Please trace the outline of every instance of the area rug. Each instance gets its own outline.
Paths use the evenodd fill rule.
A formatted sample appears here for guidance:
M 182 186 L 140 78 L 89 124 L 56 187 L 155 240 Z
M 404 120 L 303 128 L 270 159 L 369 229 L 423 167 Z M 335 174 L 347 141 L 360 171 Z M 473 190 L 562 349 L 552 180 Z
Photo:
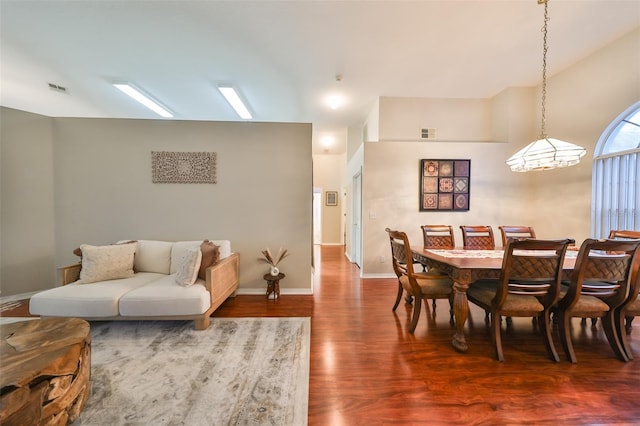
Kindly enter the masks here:
M 202 332 L 194 330 L 192 321 L 91 322 L 92 357 L 91 396 L 75 425 L 306 425 L 308 409 L 310 318 L 213 318 L 210 327 Z

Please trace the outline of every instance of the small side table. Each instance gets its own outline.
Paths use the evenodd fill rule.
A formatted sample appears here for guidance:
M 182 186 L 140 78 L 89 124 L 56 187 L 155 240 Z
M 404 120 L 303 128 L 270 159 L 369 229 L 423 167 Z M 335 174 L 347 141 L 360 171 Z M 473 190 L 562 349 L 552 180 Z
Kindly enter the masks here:
M 263 279 L 267 281 L 267 289 L 266 294 L 267 300 L 272 292 L 274 295 L 274 300 L 278 299 L 280 295 L 279 281 L 285 277 L 285 273 L 279 273 L 276 277 L 268 273 L 263 276 Z

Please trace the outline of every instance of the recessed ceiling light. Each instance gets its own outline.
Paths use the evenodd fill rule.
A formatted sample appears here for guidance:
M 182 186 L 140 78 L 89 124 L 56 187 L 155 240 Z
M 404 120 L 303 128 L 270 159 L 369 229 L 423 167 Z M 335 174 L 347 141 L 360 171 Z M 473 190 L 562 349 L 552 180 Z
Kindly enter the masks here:
M 326 101 L 330 108 L 334 110 L 338 109 L 340 107 L 344 104 L 345 101 L 343 96 L 338 94 L 332 94 L 327 97 Z
M 242 119 L 251 119 L 252 116 L 248 109 L 242 100 L 240 96 L 233 86 L 226 84 L 218 84 L 218 89 L 228 102 Z
M 149 96 L 145 94 L 139 89 L 135 87 L 129 83 L 113 83 L 113 86 L 117 88 L 129 96 L 153 111 L 157 114 L 165 118 L 170 118 L 175 117 L 167 108 L 163 106 L 158 102 L 154 100 Z

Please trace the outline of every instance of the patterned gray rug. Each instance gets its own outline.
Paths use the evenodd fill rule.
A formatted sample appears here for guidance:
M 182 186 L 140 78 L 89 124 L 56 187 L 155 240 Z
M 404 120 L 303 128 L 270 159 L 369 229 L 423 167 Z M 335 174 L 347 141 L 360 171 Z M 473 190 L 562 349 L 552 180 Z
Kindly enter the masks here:
M 306 425 L 308 408 L 310 318 L 213 318 L 209 330 L 193 331 L 193 321 L 92 322 L 92 393 L 81 415 L 74 425 L 285 425 Z

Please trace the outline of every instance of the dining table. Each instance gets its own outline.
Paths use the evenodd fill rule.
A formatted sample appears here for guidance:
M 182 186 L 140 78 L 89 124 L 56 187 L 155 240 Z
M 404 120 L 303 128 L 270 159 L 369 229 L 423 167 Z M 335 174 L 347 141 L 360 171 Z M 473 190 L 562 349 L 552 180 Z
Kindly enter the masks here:
M 464 333 L 464 327 L 469 315 L 469 306 L 467 296 L 467 289 L 480 279 L 496 279 L 500 277 L 502 267 L 504 251 L 500 249 L 490 250 L 473 250 L 457 249 L 449 250 L 439 249 L 417 248 L 412 250 L 412 256 L 415 262 L 422 264 L 427 268 L 440 271 L 448 275 L 453 280 L 453 307 L 455 322 L 455 330 L 452 345 L 457 351 L 465 353 L 469 350 Z M 574 250 L 567 250 L 563 265 L 563 279 L 569 279 L 574 268 L 578 252 Z

